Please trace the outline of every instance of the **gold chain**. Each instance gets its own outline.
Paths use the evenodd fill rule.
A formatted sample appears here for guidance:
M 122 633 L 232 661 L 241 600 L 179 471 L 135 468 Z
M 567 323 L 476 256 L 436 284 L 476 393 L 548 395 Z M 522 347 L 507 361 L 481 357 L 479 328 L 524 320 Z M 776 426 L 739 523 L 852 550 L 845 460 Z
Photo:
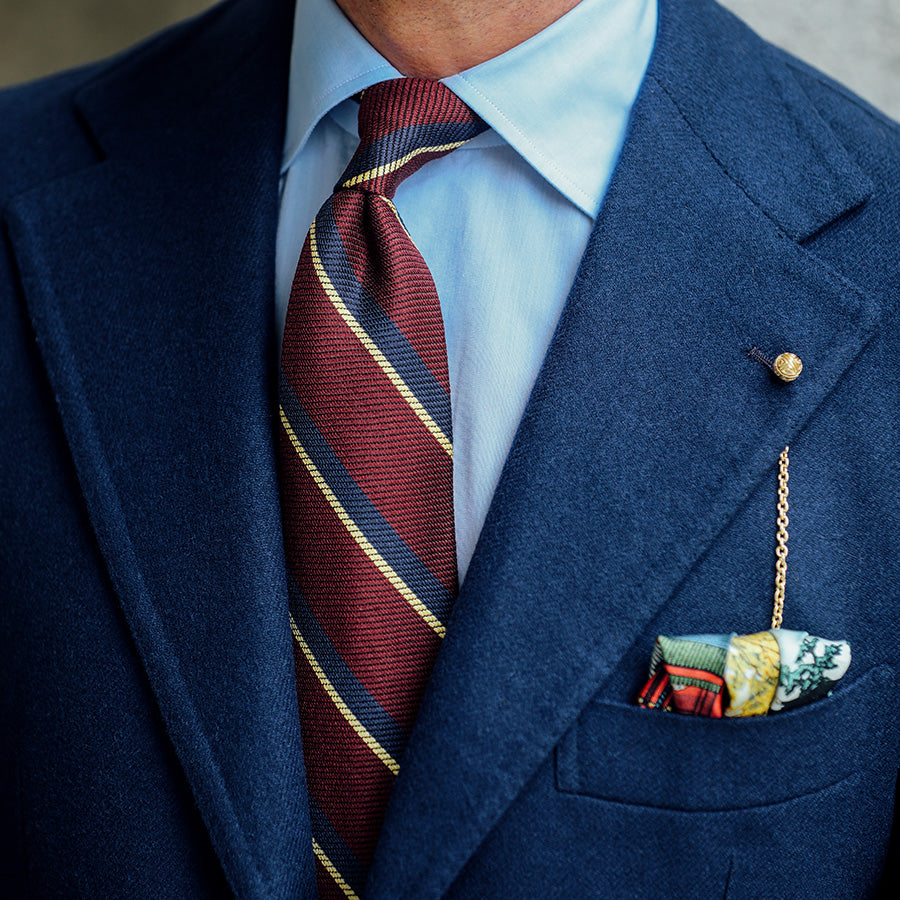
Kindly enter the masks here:
M 785 595 L 788 550 L 787 545 L 789 535 L 787 529 L 789 524 L 788 511 L 789 448 L 785 447 L 779 457 L 777 537 L 776 556 L 776 572 L 773 610 L 771 628 L 775 629 L 781 627 Z

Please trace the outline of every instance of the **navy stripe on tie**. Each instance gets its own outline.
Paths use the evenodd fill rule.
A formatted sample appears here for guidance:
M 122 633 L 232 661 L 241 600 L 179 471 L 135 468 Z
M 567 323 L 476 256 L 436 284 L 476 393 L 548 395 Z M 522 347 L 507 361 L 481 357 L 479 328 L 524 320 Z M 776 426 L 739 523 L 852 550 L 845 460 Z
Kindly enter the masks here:
M 314 616 L 293 577 L 289 572 L 289 597 L 290 611 L 297 627 L 313 656 L 340 697 L 354 715 L 369 733 L 398 764 L 407 741 L 407 736 L 401 727 L 369 692 L 348 667 Z
M 366 871 L 356 856 L 347 846 L 310 794 L 309 802 L 313 835 L 322 850 L 357 896 L 361 898 L 366 879 Z
M 334 218 L 331 197 L 323 206 L 316 219 L 317 247 L 322 264 L 329 279 L 347 308 L 398 374 L 448 440 L 452 442 L 452 419 L 450 398 L 420 357 L 413 346 L 387 315 L 377 301 L 358 280 L 348 257 Z
M 441 623 L 448 617 L 453 601 L 452 595 L 397 533 L 368 498 L 341 462 L 315 424 L 299 403 L 284 372 L 280 369 L 280 401 L 286 417 L 302 446 L 344 509 L 369 542 L 394 571 Z
M 440 146 L 469 140 L 475 137 L 488 127 L 480 120 L 476 122 L 452 122 L 421 124 L 403 127 L 384 135 L 365 147 L 360 148 L 341 177 L 336 187 L 337 190 L 348 180 L 375 168 L 389 163 L 421 147 Z

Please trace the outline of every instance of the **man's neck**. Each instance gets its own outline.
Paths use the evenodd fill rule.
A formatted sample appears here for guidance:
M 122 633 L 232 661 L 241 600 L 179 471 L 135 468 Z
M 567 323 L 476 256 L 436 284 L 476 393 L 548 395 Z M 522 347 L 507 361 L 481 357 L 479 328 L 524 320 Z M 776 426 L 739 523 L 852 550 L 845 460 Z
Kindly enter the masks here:
M 436 0 L 336 0 L 340 8 L 365 38 L 396 68 L 406 75 L 437 79 L 452 75 L 499 55 L 535 35 L 577 5 L 580 0 Z

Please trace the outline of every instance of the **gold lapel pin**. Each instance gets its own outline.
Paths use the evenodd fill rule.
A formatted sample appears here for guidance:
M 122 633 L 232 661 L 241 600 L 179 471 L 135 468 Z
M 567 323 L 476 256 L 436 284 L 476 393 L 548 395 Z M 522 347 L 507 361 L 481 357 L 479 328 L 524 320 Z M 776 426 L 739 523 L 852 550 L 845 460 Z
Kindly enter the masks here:
M 795 354 L 791 352 L 783 352 L 772 360 L 754 345 L 748 354 L 754 360 L 761 363 L 781 380 L 789 383 L 797 379 L 803 368 L 802 360 Z
M 773 371 L 777 377 L 786 382 L 792 382 L 801 374 L 803 366 L 801 359 L 796 355 L 790 352 L 785 352 L 777 356 L 773 363 Z

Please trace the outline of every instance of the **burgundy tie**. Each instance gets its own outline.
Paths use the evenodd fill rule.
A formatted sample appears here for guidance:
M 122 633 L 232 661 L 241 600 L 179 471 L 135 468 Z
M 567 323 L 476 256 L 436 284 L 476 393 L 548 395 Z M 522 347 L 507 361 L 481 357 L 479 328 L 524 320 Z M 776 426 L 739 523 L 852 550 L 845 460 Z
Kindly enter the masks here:
M 450 387 L 441 312 L 432 277 L 399 218 L 391 199 L 399 183 L 427 162 L 452 151 L 487 127 L 447 87 L 425 79 L 396 79 L 365 90 L 359 109 L 360 146 L 331 196 L 318 213 L 301 252 L 288 307 L 280 377 L 282 503 L 300 712 L 320 895 L 324 898 L 361 896 L 390 793 L 458 589 L 453 515 Z

